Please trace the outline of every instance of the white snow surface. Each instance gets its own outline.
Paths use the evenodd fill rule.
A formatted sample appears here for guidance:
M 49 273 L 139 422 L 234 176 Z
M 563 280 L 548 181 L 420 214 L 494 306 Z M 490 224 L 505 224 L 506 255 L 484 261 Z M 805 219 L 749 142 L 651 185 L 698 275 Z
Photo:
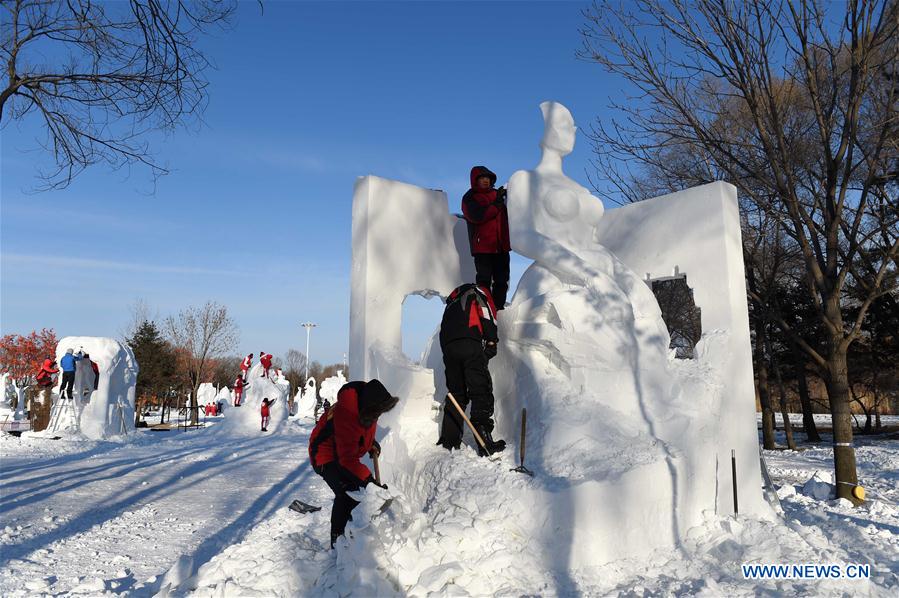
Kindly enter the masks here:
M 331 492 L 309 466 L 306 449 L 311 423 L 291 421 L 274 434 L 235 437 L 219 426 L 188 432 L 136 432 L 123 441 L 70 441 L 0 435 L 0 595 L 163 595 L 166 584 L 171 595 L 218 596 L 352 596 L 665 595 L 754 596 L 759 595 L 894 596 L 899 589 L 899 440 L 857 437 L 859 476 L 871 499 L 859 509 L 840 501 L 807 497 L 800 488 L 819 471 L 828 471 L 832 463 L 831 436 L 801 452 L 765 451 L 784 513 L 772 519 L 749 516 L 708 516 L 685 532 L 686 540 L 678 550 L 658 549 L 642 557 L 594 566 L 574 566 L 568 559 L 573 539 L 564 527 L 569 505 L 534 501 L 545 489 L 525 475 L 508 471 L 515 463 L 509 453 L 496 462 L 478 458 L 470 447 L 451 454 L 435 447 L 421 448 L 413 477 L 401 473 L 403 456 L 386 447 L 391 431 L 378 432 L 385 449 L 381 470 L 391 489 L 367 491 L 336 551 L 327 550 Z M 871 580 L 744 580 L 741 563 L 870 563 Z M 294 497 L 324 507 L 318 513 L 298 515 L 285 508 Z M 386 495 L 394 498 L 386 510 L 380 513 Z

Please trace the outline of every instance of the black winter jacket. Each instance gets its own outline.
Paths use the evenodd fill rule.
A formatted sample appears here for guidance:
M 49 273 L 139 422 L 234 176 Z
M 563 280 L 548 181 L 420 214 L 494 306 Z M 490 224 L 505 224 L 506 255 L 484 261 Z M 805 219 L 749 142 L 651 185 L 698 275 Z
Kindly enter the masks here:
M 442 348 L 452 341 L 463 339 L 497 342 L 498 338 L 496 320 L 496 310 L 489 292 L 475 284 L 466 284 L 457 288 L 449 295 L 441 324 L 439 340 Z

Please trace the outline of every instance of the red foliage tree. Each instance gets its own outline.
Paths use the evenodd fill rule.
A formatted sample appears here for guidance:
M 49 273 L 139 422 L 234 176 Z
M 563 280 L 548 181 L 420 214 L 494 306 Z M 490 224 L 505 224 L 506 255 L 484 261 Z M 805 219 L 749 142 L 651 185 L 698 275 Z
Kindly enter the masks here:
M 44 328 L 40 332 L 34 331 L 25 336 L 13 334 L 4 335 L 0 340 L 0 372 L 8 372 L 17 385 L 21 386 L 31 383 L 43 364 L 44 359 L 49 358 L 53 359 L 58 341 L 54 330 Z

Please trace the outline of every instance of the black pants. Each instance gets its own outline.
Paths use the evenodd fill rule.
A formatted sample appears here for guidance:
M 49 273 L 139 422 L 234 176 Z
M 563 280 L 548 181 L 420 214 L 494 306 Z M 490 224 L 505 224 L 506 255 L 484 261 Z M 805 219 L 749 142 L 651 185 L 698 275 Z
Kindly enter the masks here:
M 492 254 L 486 253 L 474 254 L 476 273 L 476 283 L 490 289 L 496 307 L 499 311 L 504 308 L 508 291 L 510 271 L 510 254 L 506 252 Z
M 335 460 L 324 465 L 315 468 L 316 473 L 320 475 L 335 494 L 331 515 L 331 527 L 330 532 L 332 549 L 337 538 L 344 534 L 347 522 L 352 519 L 351 512 L 359 503 L 348 495 L 346 491 L 355 491 L 362 487 L 356 479 L 342 471 Z
M 492 391 L 492 381 L 488 367 L 488 361 L 485 355 L 480 341 L 472 339 L 461 339 L 448 343 L 443 349 L 443 358 L 445 367 L 447 390 L 452 394 L 464 411 L 471 402 L 470 420 L 476 428 L 492 432 L 494 425 L 492 418 L 494 410 L 494 397 Z M 457 448 L 461 445 L 464 421 L 447 397 L 445 402 L 440 441 L 443 446 Z
M 64 397 L 67 388 L 68 398 L 71 399 L 73 395 L 73 388 L 75 377 L 75 371 L 64 371 L 62 375 L 62 384 L 60 390 L 60 397 Z

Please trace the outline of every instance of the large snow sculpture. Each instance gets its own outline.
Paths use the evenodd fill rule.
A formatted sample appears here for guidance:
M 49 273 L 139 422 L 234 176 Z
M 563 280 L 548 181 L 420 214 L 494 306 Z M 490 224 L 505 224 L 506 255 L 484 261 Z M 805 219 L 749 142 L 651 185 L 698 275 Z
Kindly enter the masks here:
M 60 339 L 56 352 L 56 362 L 60 363 L 67 350 L 82 351 L 90 356 L 90 360 L 98 366 L 98 378 L 95 391 L 95 374 L 86 359 L 77 361 L 72 401 L 59 398 L 61 374 L 53 394 L 54 403 L 51 412 L 47 432 L 56 434 L 64 432 L 79 433 L 90 439 L 101 439 L 134 431 L 136 384 L 139 368 L 133 353 L 129 347 L 112 338 L 71 336 Z
M 515 172 L 507 185 L 512 249 L 535 260 L 521 279 L 510 306 L 499 317 L 502 348 L 490 365 L 495 387 L 498 432 L 515 445 L 521 407 L 529 410 L 528 462 L 539 472 L 526 500 L 540 516 L 534 523 L 535 538 L 545 534 L 548 546 L 558 546 L 557 534 L 571 535 L 570 547 L 560 557 L 576 568 L 645 554 L 657 547 L 675 545 L 705 513 L 732 514 L 730 449 L 737 451 L 741 513 L 766 513 L 758 464 L 739 224 L 733 187 L 720 183 L 641 204 L 620 216 L 604 212 L 601 202 L 563 172 L 562 160 L 574 147 L 576 127 L 569 111 L 558 102 L 541 104 L 545 123 L 541 161 L 534 170 Z M 405 402 L 383 419 L 390 433 L 382 444 L 397 484 L 415 486 L 437 434 L 430 406 L 444 395 L 442 356 L 435 338 L 420 365 L 411 364 L 401 352 L 399 315 L 402 300 L 408 293 L 426 291 L 444 295 L 460 283 L 473 281 L 466 242 L 450 235 L 450 226 L 461 228 L 447 212 L 445 195 L 367 176 L 357 185 L 354 200 L 350 379 L 378 377 Z M 702 313 L 703 336 L 693 360 L 674 360 L 655 296 L 637 272 L 663 276 L 677 264 L 690 275 Z M 704 256 L 685 258 L 693 251 L 716 255 L 709 271 L 699 274 Z M 670 215 L 681 207 L 690 215 L 674 220 Z M 403 220 L 410 203 L 414 219 Z M 677 241 L 665 230 L 675 225 Z
M 250 370 L 247 377 L 247 383 L 240 406 L 227 410 L 226 415 L 223 422 L 217 426 L 228 433 L 243 435 L 255 435 L 261 433 L 261 408 L 263 399 L 267 398 L 274 402 L 270 409 L 270 420 L 266 430 L 271 433 L 277 432 L 287 420 L 289 414 L 288 401 L 290 386 L 288 380 L 277 377 L 273 379 L 262 375 L 264 370 L 261 364 L 257 363 Z

